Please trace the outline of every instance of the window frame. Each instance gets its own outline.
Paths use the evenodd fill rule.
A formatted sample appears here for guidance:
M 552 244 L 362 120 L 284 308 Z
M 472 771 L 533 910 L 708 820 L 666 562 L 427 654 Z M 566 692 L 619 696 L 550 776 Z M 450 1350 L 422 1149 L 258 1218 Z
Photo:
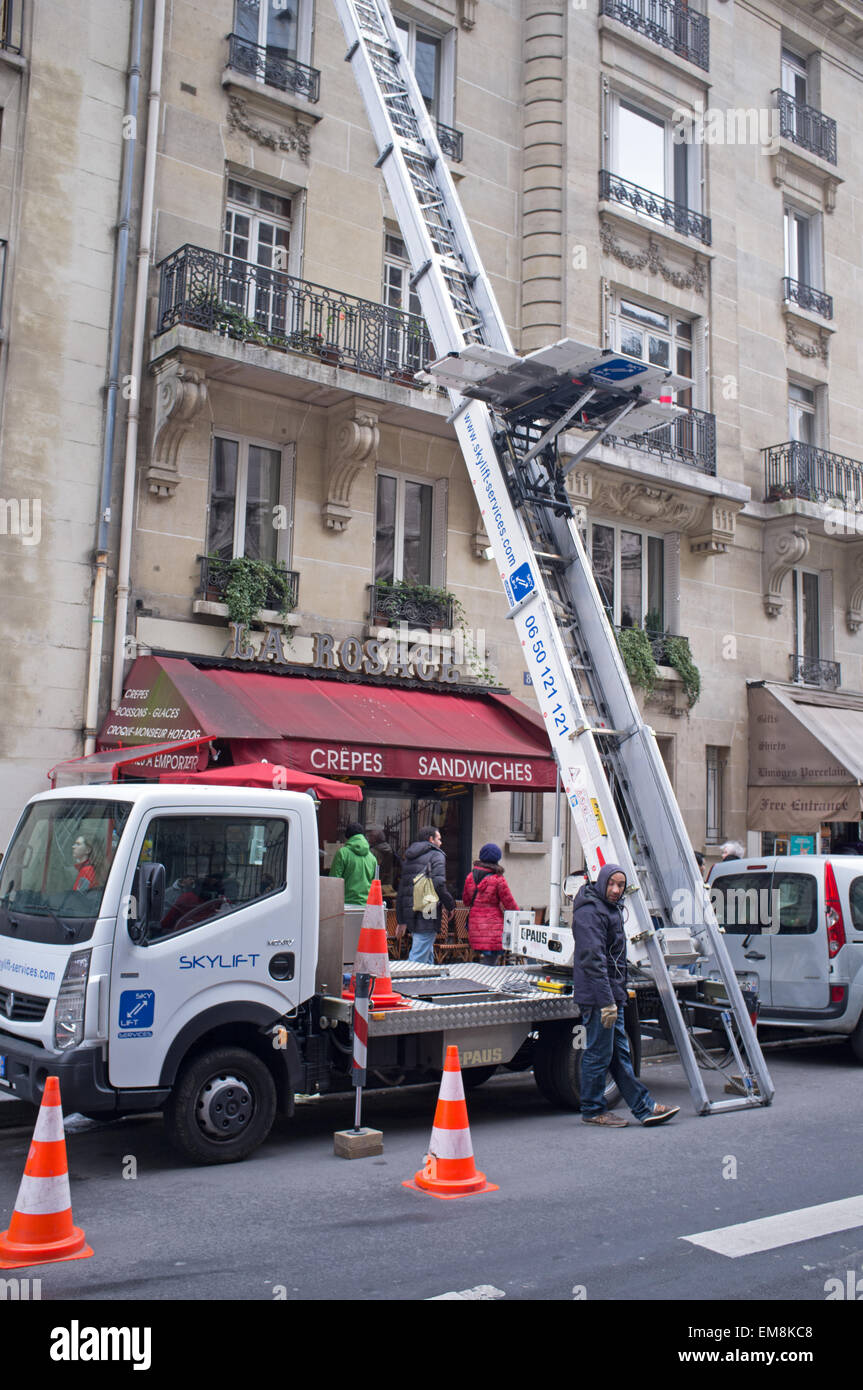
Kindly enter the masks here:
M 533 843 L 542 842 L 543 804 L 543 792 L 514 789 L 510 794 L 509 839 Z
M 805 208 L 786 200 L 783 206 L 784 273 L 786 277 L 823 292 L 822 224 L 820 214 L 813 210 Z M 790 237 L 789 226 L 792 220 L 797 224 L 805 226 L 805 253 L 808 261 L 807 274 L 801 276 L 799 261 L 799 237 Z
M 314 8 L 314 0 L 298 0 L 297 9 L 296 52 L 287 56 L 298 62 L 310 65 L 311 61 Z M 268 3 L 258 2 L 258 31 L 257 46 L 266 49 L 269 9 Z M 234 0 L 233 25 L 233 32 L 239 34 L 239 27 L 237 21 L 238 6 L 243 0 Z M 255 78 L 261 85 L 265 85 L 265 74 L 262 73 Z
M 609 88 L 608 93 L 609 106 L 605 133 L 608 146 L 609 172 L 624 180 L 628 177 L 621 170 L 623 139 L 620 126 L 620 113 L 623 108 L 647 121 L 660 124 L 663 129 L 663 191 L 653 189 L 647 190 L 682 208 L 703 216 L 703 168 L 701 146 L 694 142 L 675 142 L 674 135 L 675 122 L 673 112 L 635 93 Z M 685 175 L 680 179 L 680 163 L 685 162 Z M 636 179 L 631 179 L 639 187 L 647 187 Z
M 595 574 L 593 566 L 593 535 L 595 525 L 614 530 L 614 596 L 612 608 L 612 621 L 614 626 L 621 627 L 621 556 L 620 533 L 624 531 L 638 535 L 642 538 L 641 595 L 641 615 L 638 623 L 632 626 L 641 627 L 651 609 L 645 606 L 649 599 L 648 561 L 650 540 L 659 541 L 662 546 L 661 583 L 662 587 L 662 632 L 668 627 L 668 597 L 666 593 L 665 572 L 667 539 L 663 534 L 632 524 L 625 520 L 608 520 L 602 517 L 588 517 L 586 548 L 591 565 L 591 572 Z M 604 594 L 600 587 L 600 597 L 604 604 Z
M 824 601 L 821 572 L 804 567 L 795 567 L 791 573 L 792 597 L 791 614 L 794 655 L 809 662 L 820 662 L 823 658 L 822 626 Z M 816 640 L 816 649 L 813 654 L 805 650 L 805 618 L 804 607 L 805 577 L 814 579 L 814 583 L 817 611 L 813 629 Z
M 374 547 L 372 571 L 373 582 L 378 582 L 377 570 L 378 556 L 378 480 L 384 476 L 396 480 L 396 494 L 393 578 L 382 582 L 390 583 L 409 582 L 403 580 L 404 568 L 404 501 L 406 484 L 411 483 L 429 487 L 431 494 L 429 580 L 410 581 L 436 588 L 443 587 L 445 578 L 447 479 L 435 479 L 384 467 L 376 469 L 375 480 L 373 522 L 374 532 Z
M 405 52 L 411 68 L 415 73 L 416 47 L 417 32 L 440 42 L 440 63 L 437 86 L 437 109 L 429 113 L 433 121 L 450 127 L 454 127 L 455 97 L 456 31 L 453 26 L 439 25 L 427 17 L 417 20 L 397 10 L 392 15 L 401 40 L 403 24 L 408 30 Z
M 687 392 L 673 392 L 675 402 L 706 411 L 705 394 L 706 390 L 705 373 L 702 369 L 705 349 L 704 319 L 669 304 L 653 300 L 620 286 L 612 291 L 608 319 L 610 344 L 614 350 L 623 352 L 622 333 L 625 328 L 660 337 L 667 337 L 670 344 L 670 370 L 676 374 L 689 376 L 694 384 Z M 637 324 L 636 320 L 627 318 L 623 306 L 626 302 L 650 312 L 667 315 L 671 325 L 669 332 L 643 324 Z M 688 351 L 690 359 L 690 371 L 678 371 L 678 355 L 680 351 Z M 689 324 L 690 336 L 688 340 L 678 335 L 678 321 Z M 691 401 L 678 401 L 678 397 L 690 394 Z
M 250 447 L 260 447 L 279 454 L 280 473 L 277 505 L 285 508 L 287 523 L 285 527 L 276 527 L 276 549 L 273 563 L 282 564 L 290 570 L 293 534 L 293 503 L 295 460 L 295 447 L 293 443 L 275 444 L 271 441 L 214 428 L 211 437 L 205 533 L 206 550 L 210 553 L 210 517 L 213 499 L 213 475 L 215 464 L 215 446 L 217 438 L 238 444 L 237 467 L 237 488 L 234 500 L 234 524 L 232 542 L 232 559 L 244 557 L 245 551 L 246 510 L 248 486 L 248 456 Z
M 705 770 L 706 774 L 705 803 L 705 844 L 720 844 L 725 838 L 724 824 L 725 820 L 726 774 L 728 763 L 728 749 L 718 745 L 705 745 Z M 711 826 L 711 801 L 715 804 L 714 824 Z M 710 788 L 713 782 L 713 794 Z

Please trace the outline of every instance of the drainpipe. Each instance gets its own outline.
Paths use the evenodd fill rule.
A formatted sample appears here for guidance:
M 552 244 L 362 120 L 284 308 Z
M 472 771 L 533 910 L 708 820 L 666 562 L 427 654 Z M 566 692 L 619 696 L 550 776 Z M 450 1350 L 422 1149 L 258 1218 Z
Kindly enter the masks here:
M 131 554 L 134 514 L 137 452 L 140 415 L 154 205 L 165 22 L 165 0 L 155 0 L 153 22 L 151 72 L 148 105 L 148 117 L 141 210 L 131 367 L 132 389 L 127 418 L 114 629 L 114 642 L 111 687 L 111 709 L 119 704 L 122 696 L 125 656 L 125 643 L 130 587 Z
M 115 248 L 110 362 L 102 468 L 98 532 L 95 550 L 88 677 L 85 708 L 84 747 L 85 756 L 95 751 L 100 678 L 102 661 L 108 558 L 108 533 L 111 517 L 112 469 L 116 426 L 122 328 L 124 319 L 134 164 L 136 151 L 135 124 L 133 119 L 131 131 L 124 130 L 124 152 L 121 179 L 121 201 Z M 126 114 L 136 118 L 139 92 L 144 0 L 134 0 L 130 60 L 127 76 Z

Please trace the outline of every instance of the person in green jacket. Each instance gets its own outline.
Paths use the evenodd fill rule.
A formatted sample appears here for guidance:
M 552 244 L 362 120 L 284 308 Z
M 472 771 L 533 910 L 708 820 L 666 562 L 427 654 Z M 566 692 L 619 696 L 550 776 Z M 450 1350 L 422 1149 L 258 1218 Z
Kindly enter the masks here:
M 352 821 L 346 827 L 346 844 L 339 849 L 334 857 L 330 871 L 330 877 L 342 877 L 345 883 L 344 900 L 346 905 L 362 906 L 366 904 L 372 880 L 380 876 L 378 864 L 360 824 Z

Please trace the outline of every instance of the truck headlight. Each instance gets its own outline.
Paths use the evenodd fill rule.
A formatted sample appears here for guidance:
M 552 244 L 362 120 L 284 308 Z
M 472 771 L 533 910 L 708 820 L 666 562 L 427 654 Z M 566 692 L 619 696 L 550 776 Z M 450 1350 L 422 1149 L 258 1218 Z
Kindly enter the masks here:
M 83 1040 L 84 1028 L 85 1000 L 91 956 L 91 949 L 74 953 L 69 958 L 58 995 L 55 1011 L 54 1030 L 54 1045 L 59 1050 L 65 1050 L 78 1044 Z

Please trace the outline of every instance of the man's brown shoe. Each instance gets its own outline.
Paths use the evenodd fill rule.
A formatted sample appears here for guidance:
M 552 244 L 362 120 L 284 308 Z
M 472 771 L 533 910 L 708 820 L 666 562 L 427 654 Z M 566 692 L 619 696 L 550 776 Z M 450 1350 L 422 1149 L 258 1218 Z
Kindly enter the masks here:
M 625 1127 L 629 1124 L 626 1119 L 610 1111 L 605 1111 L 593 1116 L 587 1115 L 582 1115 L 582 1122 L 586 1124 L 600 1125 L 608 1127 Z

